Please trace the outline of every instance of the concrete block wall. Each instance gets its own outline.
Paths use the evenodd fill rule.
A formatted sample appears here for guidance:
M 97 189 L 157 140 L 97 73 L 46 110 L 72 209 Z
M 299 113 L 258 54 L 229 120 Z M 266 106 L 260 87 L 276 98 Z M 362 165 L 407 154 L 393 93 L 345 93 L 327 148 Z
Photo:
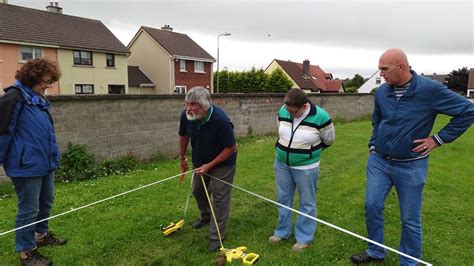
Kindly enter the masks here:
M 52 112 L 59 146 L 62 151 L 66 149 L 69 142 L 76 144 L 85 144 L 88 150 L 96 156 L 97 160 L 125 156 L 129 151 L 143 159 L 148 159 L 155 155 L 178 156 L 178 131 L 180 114 L 184 107 L 184 95 L 85 95 L 73 96 L 55 96 L 50 97 L 53 107 Z M 244 136 L 250 134 L 264 134 L 277 133 L 277 123 L 276 114 L 283 102 L 284 94 L 223 94 L 212 96 L 213 103 L 223 108 L 229 116 L 234 125 L 236 136 Z M 373 94 L 310 94 L 312 101 L 326 109 L 333 119 L 337 118 L 349 121 L 368 116 L 372 112 L 373 100 Z

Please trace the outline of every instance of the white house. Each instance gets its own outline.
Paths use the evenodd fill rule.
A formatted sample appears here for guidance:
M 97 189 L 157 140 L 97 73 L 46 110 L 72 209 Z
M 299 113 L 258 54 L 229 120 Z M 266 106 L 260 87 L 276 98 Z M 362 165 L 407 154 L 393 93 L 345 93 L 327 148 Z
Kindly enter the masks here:
M 374 88 L 378 88 L 384 81 L 382 77 L 380 76 L 379 71 L 378 69 L 360 88 L 359 86 L 358 93 L 370 93 Z

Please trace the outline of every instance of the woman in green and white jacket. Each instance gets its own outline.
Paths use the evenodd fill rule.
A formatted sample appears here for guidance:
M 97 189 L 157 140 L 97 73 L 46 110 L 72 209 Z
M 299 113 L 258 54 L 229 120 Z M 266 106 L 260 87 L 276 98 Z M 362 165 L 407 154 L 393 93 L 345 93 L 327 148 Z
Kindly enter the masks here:
M 330 146 L 335 141 L 335 132 L 330 116 L 325 110 L 309 101 L 308 97 L 302 89 L 292 89 L 285 95 L 284 104 L 278 112 L 279 132 L 279 138 L 276 144 L 276 156 L 275 165 L 276 189 L 279 203 L 292 208 L 295 189 L 298 189 L 300 206 L 298 210 L 313 217 L 316 217 L 316 198 L 317 182 L 319 174 L 319 163 L 322 150 Z M 293 251 L 299 251 L 308 247 L 312 241 L 316 230 L 316 221 L 298 214 L 295 226 L 295 234 L 296 242 L 293 246 Z M 278 225 L 269 241 L 273 243 L 287 239 L 291 236 L 292 216 L 292 211 L 279 207 Z

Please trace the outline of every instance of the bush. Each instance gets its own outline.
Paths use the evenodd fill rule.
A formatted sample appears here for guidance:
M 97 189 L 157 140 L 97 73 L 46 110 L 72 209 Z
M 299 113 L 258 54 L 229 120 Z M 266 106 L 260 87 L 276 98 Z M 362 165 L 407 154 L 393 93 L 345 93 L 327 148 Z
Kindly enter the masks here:
M 104 173 L 104 175 L 123 175 L 129 172 L 137 167 L 138 163 L 138 159 L 130 153 L 128 155 L 122 158 L 115 160 L 104 160 L 101 165 L 101 167 Z
M 56 178 L 66 181 L 72 181 L 95 178 L 98 174 L 98 170 L 94 162 L 94 155 L 87 152 L 85 145 L 75 144 L 69 143 L 66 152 L 64 152 L 61 159 L 59 168 L 56 172 Z
M 87 151 L 85 145 L 75 144 L 69 143 L 66 152 L 63 153 L 59 167 L 55 175 L 59 179 L 65 181 L 73 181 L 97 178 L 98 177 L 112 175 L 122 175 L 129 172 L 137 167 L 139 161 L 137 157 L 130 153 L 125 157 L 114 160 L 104 160 L 99 166 L 95 162 L 94 155 Z

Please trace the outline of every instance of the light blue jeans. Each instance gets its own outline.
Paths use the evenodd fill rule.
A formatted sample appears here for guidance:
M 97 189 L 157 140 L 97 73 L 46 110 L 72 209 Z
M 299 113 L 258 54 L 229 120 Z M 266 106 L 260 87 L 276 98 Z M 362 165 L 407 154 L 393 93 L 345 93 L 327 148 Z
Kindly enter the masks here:
M 371 153 L 368 159 L 366 173 L 367 182 L 366 185 L 366 193 L 365 216 L 369 239 L 384 244 L 384 212 L 385 200 L 393 185 L 395 187 L 399 201 L 402 230 L 399 251 L 416 258 L 420 258 L 422 250 L 422 235 L 421 216 L 422 194 L 427 175 L 428 161 L 427 157 L 423 159 L 405 162 L 398 162 L 388 160 L 375 153 Z M 378 258 L 382 258 L 386 255 L 386 250 L 376 245 L 369 243 L 366 251 L 371 257 Z M 400 255 L 400 265 L 418 265 L 415 261 Z
M 319 167 L 307 170 L 299 170 L 290 168 L 276 159 L 274 166 L 275 170 L 277 197 L 277 202 L 288 207 L 293 207 L 293 200 L 295 188 L 298 190 L 300 204 L 298 210 L 315 218 L 317 212 L 316 203 L 317 182 L 319 174 Z M 298 214 L 295 226 L 295 236 L 297 243 L 308 244 L 312 241 L 316 230 L 316 221 Z M 278 209 L 279 216 L 278 221 L 278 225 L 273 234 L 282 239 L 288 239 L 291 234 L 292 216 L 293 212 L 280 206 Z
M 54 195 L 54 179 L 53 172 L 45 176 L 37 177 L 13 178 L 12 179 L 18 199 L 18 212 L 15 225 L 16 228 L 44 219 L 49 217 L 53 205 Z M 48 232 L 48 221 L 44 221 L 16 231 L 16 250 L 17 252 L 30 250 L 36 247 L 35 232 L 42 234 Z

